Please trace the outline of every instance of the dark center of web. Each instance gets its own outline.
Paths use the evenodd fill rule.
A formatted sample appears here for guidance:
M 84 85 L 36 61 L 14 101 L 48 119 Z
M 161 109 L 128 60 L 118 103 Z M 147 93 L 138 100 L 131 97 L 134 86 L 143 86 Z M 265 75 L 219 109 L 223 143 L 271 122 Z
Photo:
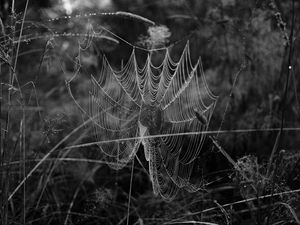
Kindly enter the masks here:
M 148 130 L 151 135 L 159 134 L 161 131 L 163 124 L 163 112 L 160 108 L 159 106 L 154 106 L 147 104 L 146 104 L 142 106 L 142 108 L 140 118 L 140 122 L 143 126 L 147 127 Z

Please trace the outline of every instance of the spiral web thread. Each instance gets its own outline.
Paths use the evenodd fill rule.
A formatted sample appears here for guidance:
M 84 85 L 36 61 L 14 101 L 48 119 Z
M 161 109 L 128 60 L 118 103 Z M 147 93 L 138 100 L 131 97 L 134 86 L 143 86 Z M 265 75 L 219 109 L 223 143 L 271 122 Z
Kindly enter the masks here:
M 89 94 L 89 116 L 93 118 L 92 125 L 99 147 L 104 154 L 108 164 L 114 169 L 121 169 L 134 157 L 141 143 L 144 148 L 145 157 L 149 164 L 149 173 L 155 195 L 160 194 L 164 199 L 171 200 L 181 187 L 191 192 L 200 190 L 201 186 L 190 181 L 195 159 L 199 156 L 205 136 L 201 131 L 206 131 L 213 113 L 217 99 L 209 89 L 204 76 L 200 58 L 194 66 L 190 57 L 189 43 L 187 43 L 178 62 L 173 61 L 170 56 L 168 47 L 165 51 L 163 62 L 158 66 L 153 65 L 151 61 L 152 51 L 149 52 L 145 64 L 141 67 L 137 64 L 135 48 L 126 64 L 119 70 L 114 70 L 104 55 L 101 71 L 97 78 L 92 76 Z M 191 135 L 175 135 L 184 132 L 199 132 L 199 134 Z M 196 118 L 197 114 L 206 119 L 206 123 Z M 111 142 L 102 142 L 107 140 L 116 140 Z M 167 136 L 163 134 L 172 134 Z M 146 136 L 148 138 L 140 138 Z

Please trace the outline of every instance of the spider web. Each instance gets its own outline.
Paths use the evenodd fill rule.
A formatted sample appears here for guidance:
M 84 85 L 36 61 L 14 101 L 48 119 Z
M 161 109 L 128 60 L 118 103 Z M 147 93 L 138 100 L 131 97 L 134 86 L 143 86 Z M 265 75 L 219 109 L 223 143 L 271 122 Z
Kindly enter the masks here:
M 206 135 L 200 133 L 207 130 L 216 104 L 217 98 L 209 89 L 205 79 L 200 58 L 194 66 L 190 57 L 189 43 L 187 43 L 178 62 L 172 61 L 167 47 L 162 63 L 158 66 L 153 65 L 151 61 L 152 52 L 150 50 L 146 61 L 142 67 L 137 64 L 135 47 L 125 66 L 118 70 L 114 70 L 104 55 L 101 71 L 96 78 L 92 76 L 89 94 L 89 107 L 88 114 L 92 119 L 92 125 L 99 147 L 104 154 L 109 166 L 115 169 L 121 169 L 134 157 L 141 144 L 143 145 L 145 157 L 149 164 L 149 171 L 154 193 L 168 200 L 172 199 L 181 187 L 192 192 L 201 189 L 200 185 L 193 184 L 190 180 L 195 160 L 199 155 Z M 186 132 L 199 132 L 194 135 L 178 135 Z M 206 119 L 199 121 L 199 116 Z
M 164 47 L 150 50 L 135 46 L 115 34 L 104 27 L 100 26 L 100 31 L 96 32 L 89 26 L 87 33 L 66 33 L 50 32 L 50 38 L 67 37 L 85 37 L 84 41 L 79 43 L 79 55 L 81 50 L 85 50 L 90 46 L 92 38 L 107 39 L 117 43 L 119 40 L 134 48 L 126 64 L 119 70 L 113 69 L 106 57 L 104 56 L 100 73 L 91 77 L 90 85 L 88 111 L 84 110 L 72 95 L 70 84 L 80 71 L 80 55 L 76 58 L 74 76 L 66 82 L 70 95 L 84 115 L 88 115 L 91 121 L 94 134 L 99 148 L 104 154 L 107 165 L 117 170 L 126 166 L 129 161 L 133 159 L 140 146 L 143 145 L 145 157 L 149 164 L 149 173 L 154 193 L 161 196 L 167 200 L 171 200 L 175 196 L 179 189 L 183 188 L 191 192 L 199 190 L 203 186 L 191 182 L 191 177 L 195 161 L 200 153 L 211 118 L 218 98 L 208 88 L 200 59 L 193 65 L 190 55 L 189 43 L 188 41 L 178 61 L 173 61 L 170 55 L 169 48 Z M 137 64 L 136 49 L 148 52 L 148 57 L 142 67 Z M 157 51 L 165 51 L 161 64 L 157 66 L 152 63 L 152 55 Z M 37 39 L 49 37 L 44 35 L 29 35 L 22 36 L 21 42 L 27 42 Z M 11 196 L 18 190 L 25 181 L 25 178 Z M 72 17 L 63 17 L 67 20 Z M 32 172 L 27 175 L 31 176 Z

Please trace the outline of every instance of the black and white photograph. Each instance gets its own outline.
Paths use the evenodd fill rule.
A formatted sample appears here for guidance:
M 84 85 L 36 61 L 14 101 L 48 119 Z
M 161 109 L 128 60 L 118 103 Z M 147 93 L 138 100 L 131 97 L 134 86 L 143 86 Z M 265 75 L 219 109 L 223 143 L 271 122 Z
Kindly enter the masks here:
M 0 225 L 293 225 L 300 224 L 300 27 L 300 2 L 296 0 L 251 0 L 247 1 L 229 0 L 0 0 Z

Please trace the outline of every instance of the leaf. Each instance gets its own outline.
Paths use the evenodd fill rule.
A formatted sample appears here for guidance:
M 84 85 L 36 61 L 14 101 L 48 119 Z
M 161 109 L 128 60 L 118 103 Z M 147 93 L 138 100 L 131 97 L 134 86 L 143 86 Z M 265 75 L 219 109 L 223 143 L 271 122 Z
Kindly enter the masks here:
M 139 15 L 127 12 L 119 11 L 113 14 L 116 14 L 114 15 L 122 16 L 130 18 L 139 20 L 152 25 L 156 25 L 154 24 L 156 23 L 146 18 Z

